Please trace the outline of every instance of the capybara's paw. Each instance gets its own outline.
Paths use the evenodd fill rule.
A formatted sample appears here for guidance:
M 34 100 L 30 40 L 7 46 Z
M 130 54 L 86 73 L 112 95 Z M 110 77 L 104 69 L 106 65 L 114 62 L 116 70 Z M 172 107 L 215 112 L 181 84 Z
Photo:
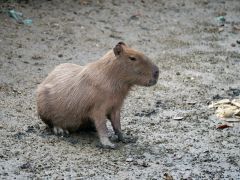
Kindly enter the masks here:
M 138 138 L 135 136 L 123 135 L 121 139 L 119 139 L 121 142 L 126 143 L 136 143 L 136 142 Z
M 68 130 L 64 130 L 64 129 L 58 127 L 54 127 L 53 130 L 54 134 L 60 136 L 68 137 L 69 135 L 69 131 Z
M 112 143 L 102 144 L 104 143 L 100 143 L 96 145 L 98 146 L 97 147 L 105 149 L 116 149 L 117 147 L 118 146 Z
M 111 141 L 114 142 L 119 142 L 120 141 L 118 136 L 116 135 L 111 135 L 110 138 Z
M 102 145 L 102 148 L 107 149 L 116 149 L 117 147 L 117 145 L 113 144 L 109 145 L 111 144 L 106 144 L 108 145 Z

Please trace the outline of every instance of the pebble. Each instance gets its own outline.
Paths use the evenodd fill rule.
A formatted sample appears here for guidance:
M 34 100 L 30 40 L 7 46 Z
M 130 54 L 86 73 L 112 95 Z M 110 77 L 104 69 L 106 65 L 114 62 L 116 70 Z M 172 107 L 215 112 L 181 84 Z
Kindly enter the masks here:
M 19 167 L 22 169 L 27 169 L 31 167 L 30 163 L 26 163 L 22 165 Z
M 185 117 L 177 116 L 172 119 L 176 120 L 181 120 Z
M 128 158 L 127 157 L 126 162 L 132 162 L 133 160 L 133 158 Z

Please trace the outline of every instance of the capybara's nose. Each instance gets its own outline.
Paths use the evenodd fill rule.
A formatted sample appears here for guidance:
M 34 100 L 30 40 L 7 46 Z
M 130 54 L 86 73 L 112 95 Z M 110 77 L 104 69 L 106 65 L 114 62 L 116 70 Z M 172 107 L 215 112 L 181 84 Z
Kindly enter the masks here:
M 154 70 L 153 75 L 154 79 L 158 79 L 159 75 L 159 71 L 158 67 L 155 67 Z

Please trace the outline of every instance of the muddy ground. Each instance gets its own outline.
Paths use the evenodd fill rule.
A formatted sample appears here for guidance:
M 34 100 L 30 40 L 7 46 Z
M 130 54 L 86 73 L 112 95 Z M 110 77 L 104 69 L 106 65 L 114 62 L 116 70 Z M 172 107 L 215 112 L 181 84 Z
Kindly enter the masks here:
M 12 8 L 23 13 L 25 18 L 31 18 L 34 22 L 30 26 L 17 23 L 3 11 L 0 13 L 0 165 L 0 179 L 34 179 L 38 178 L 51 179 L 163 179 L 165 174 L 177 179 L 240 179 L 240 123 L 235 123 L 233 127 L 221 130 L 215 129 L 217 125 L 223 123 L 208 106 L 210 102 L 225 98 L 237 98 L 240 94 L 240 45 L 235 41 L 240 40 L 240 5 L 239 0 L 192 0 L 126 1 L 71 1 L 52 0 L 48 1 L 30 1 L 27 5 L 23 2 L 19 4 L 1 4 L 3 10 Z M 161 71 L 159 81 L 156 86 L 148 88 L 144 87 L 135 87 L 126 100 L 122 112 L 122 125 L 124 132 L 138 137 L 137 144 L 120 144 L 118 150 L 104 150 L 97 147 L 98 139 L 96 133 L 77 133 L 67 137 L 56 137 L 38 118 L 36 112 L 35 90 L 37 86 L 56 65 L 66 62 L 81 64 L 85 64 L 99 58 L 110 49 L 119 41 L 123 41 L 129 45 L 144 52 L 159 66 Z M 219 16 L 225 16 L 225 21 L 219 22 Z M 175 116 L 184 118 L 180 120 L 174 120 Z M 109 125 L 111 136 L 113 132 Z

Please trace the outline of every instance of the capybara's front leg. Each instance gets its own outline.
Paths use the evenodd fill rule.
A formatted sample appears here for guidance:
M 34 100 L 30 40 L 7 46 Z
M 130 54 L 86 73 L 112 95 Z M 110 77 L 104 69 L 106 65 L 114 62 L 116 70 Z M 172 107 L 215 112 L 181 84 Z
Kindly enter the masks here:
M 132 136 L 128 136 L 123 134 L 121 129 L 120 116 L 120 110 L 115 110 L 117 111 L 113 111 L 111 114 L 110 120 L 114 131 L 118 138 L 118 140 L 124 143 L 135 143 L 137 140 L 137 138 Z
M 108 130 L 106 124 L 106 117 L 104 116 L 96 116 L 94 119 L 96 129 L 98 133 L 99 138 L 101 143 L 101 147 L 111 149 L 115 149 L 116 147 L 116 145 L 111 142 L 108 137 Z

